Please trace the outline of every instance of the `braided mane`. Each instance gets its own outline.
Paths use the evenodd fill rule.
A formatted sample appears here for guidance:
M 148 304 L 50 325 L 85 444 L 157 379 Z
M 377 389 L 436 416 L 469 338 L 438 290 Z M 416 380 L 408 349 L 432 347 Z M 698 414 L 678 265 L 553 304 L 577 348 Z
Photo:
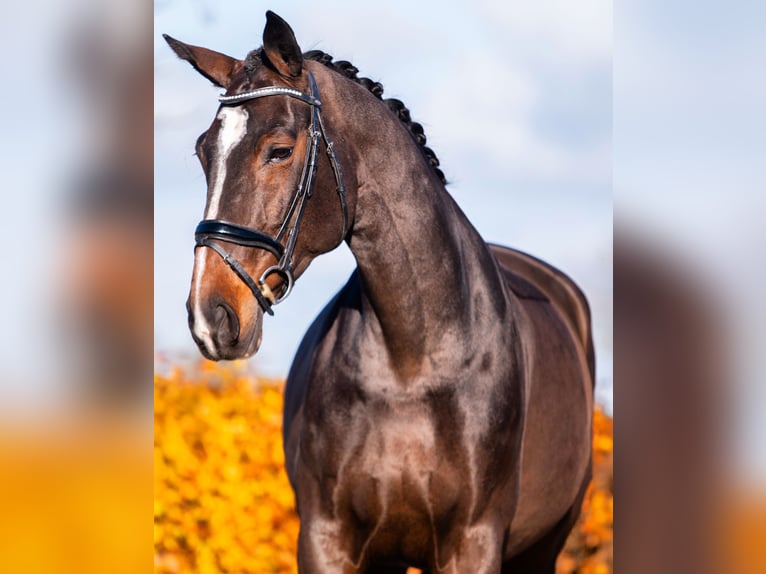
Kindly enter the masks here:
M 422 125 L 412 120 L 408 109 L 401 100 L 394 98 L 385 99 L 382 97 L 384 89 L 382 84 L 365 77 L 358 77 L 359 70 L 351 63 L 344 60 L 334 61 L 331 55 L 319 50 L 313 50 L 302 54 L 305 59 L 318 62 L 347 78 L 364 87 L 377 98 L 382 101 L 407 128 L 414 140 L 418 145 L 426 161 L 443 184 L 447 183 L 444 173 L 439 168 L 440 163 L 434 151 L 426 145 L 426 137 Z M 248 72 L 254 71 L 256 67 L 262 65 L 263 55 L 262 48 L 251 52 L 245 59 L 245 67 Z

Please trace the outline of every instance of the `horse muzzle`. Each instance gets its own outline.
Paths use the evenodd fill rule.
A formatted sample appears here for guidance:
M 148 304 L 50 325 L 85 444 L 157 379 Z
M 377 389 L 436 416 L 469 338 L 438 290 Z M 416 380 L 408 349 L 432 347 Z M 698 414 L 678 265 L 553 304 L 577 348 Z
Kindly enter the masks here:
M 263 312 L 256 305 L 249 318 L 240 316 L 233 306 L 218 296 L 209 297 L 204 301 L 197 301 L 190 295 L 187 305 L 189 327 L 194 340 L 203 355 L 210 360 L 231 360 L 248 358 L 258 351 L 262 338 Z

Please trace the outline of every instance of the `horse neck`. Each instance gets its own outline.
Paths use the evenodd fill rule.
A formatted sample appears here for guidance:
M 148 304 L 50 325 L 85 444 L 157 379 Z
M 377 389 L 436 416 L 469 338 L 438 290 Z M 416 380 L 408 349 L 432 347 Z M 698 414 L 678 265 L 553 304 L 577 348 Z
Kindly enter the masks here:
M 448 364 L 462 359 L 462 355 L 471 351 L 471 340 L 482 336 L 482 323 L 505 313 L 507 304 L 496 266 L 484 242 L 446 191 L 403 124 L 380 102 L 354 84 L 355 98 L 341 102 L 342 106 L 326 106 L 328 125 L 336 126 L 335 132 L 344 134 L 345 145 L 353 147 L 351 160 L 358 184 L 352 231 L 348 243 L 355 257 L 362 280 L 365 317 L 374 323 L 368 331 L 382 339 L 387 350 L 390 364 L 403 378 L 416 377 L 441 357 L 449 357 Z

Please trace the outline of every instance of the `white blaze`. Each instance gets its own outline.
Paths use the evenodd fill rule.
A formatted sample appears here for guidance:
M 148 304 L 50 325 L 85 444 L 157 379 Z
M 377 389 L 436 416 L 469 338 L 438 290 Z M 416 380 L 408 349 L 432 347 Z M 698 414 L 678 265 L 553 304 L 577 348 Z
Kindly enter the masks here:
M 204 219 L 217 219 L 222 194 L 226 178 L 226 168 L 229 156 L 232 151 L 243 139 L 247 131 L 247 125 L 248 113 L 242 107 L 223 107 L 218 114 L 217 118 L 221 121 L 215 153 L 215 158 L 211 175 L 211 183 L 208 203 Z M 194 318 L 194 330 L 197 337 L 203 341 L 209 351 L 213 351 L 214 347 L 211 336 L 212 331 L 202 310 L 202 295 L 201 291 L 207 259 L 211 250 L 203 247 L 196 248 L 193 284 L 195 289 L 192 295 Z
M 205 219 L 217 219 L 219 207 L 227 172 L 227 164 L 230 153 L 242 140 L 246 134 L 248 114 L 244 108 L 238 107 L 223 107 L 218 114 L 217 118 L 221 121 L 219 132 L 213 169 L 211 175 L 210 196 L 207 211 L 205 215 Z

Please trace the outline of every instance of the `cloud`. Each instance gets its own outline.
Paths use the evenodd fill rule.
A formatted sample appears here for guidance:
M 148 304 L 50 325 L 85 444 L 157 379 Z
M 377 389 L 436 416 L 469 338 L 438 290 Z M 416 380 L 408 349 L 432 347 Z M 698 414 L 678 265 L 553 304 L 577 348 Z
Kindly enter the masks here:
M 611 27 L 607 18 L 611 13 L 610 7 L 596 4 L 585 14 L 574 15 L 581 5 L 564 7 L 546 1 L 543 6 L 531 5 L 482 4 L 462 27 L 463 43 L 445 48 L 452 72 L 428 77 L 434 82 L 427 90 L 426 117 L 439 144 L 452 156 L 481 162 L 484 168 L 510 177 L 543 181 L 607 183 L 611 176 Z M 583 21 L 591 22 L 590 27 L 580 27 Z M 578 49 L 570 49 L 569 44 L 578 44 Z M 597 7 L 604 13 L 596 16 Z
M 488 29 L 511 42 L 517 48 L 534 51 L 543 56 L 547 54 L 557 58 L 563 56 L 578 62 L 611 62 L 612 46 L 612 4 L 610 0 L 582 0 L 575 2 L 564 0 L 541 0 L 534 2 L 519 1 L 501 2 L 490 0 L 479 0 L 475 5 Z

